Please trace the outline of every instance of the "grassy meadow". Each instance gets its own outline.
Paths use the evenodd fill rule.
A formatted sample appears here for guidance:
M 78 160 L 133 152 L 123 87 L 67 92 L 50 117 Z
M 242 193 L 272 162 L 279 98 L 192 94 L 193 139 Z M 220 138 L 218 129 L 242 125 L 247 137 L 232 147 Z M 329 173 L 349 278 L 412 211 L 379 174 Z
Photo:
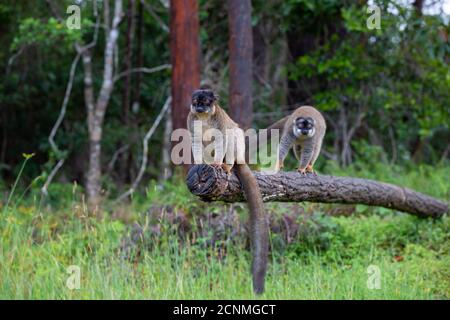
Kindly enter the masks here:
M 137 195 L 129 205 L 120 205 L 108 200 L 95 218 L 86 211 L 80 186 L 66 184 L 53 184 L 48 197 L 43 198 L 39 191 L 39 178 L 22 188 L 20 180 L 10 197 L 3 197 L 0 206 L 2 217 L 0 221 L 0 299 L 253 299 L 249 269 L 250 258 L 246 227 L 246 207 L 241 204 L 228 205 L 202 203 L 188 192 L 181 177 L 177 176 L 163 184 L 151 183 L 144 194 Z M 435 221 L 416 217 L 382 208 L 320 204 L 287 204 L 271 203 L 267 205 L 271 228 L 271 254 L 265 294 L 261 299 L 450 299 L 450 218 L 446 217 Z M 353 166 L 343 170 L 328 163 L 323 171 L 337 175 L 360 176 L 403 185 L 448 201 L 450 185 L 450 166 L 437 168 L 423 166 L 410 170 L 384 166 L 362 168 Z M 70 289 L 67 285 L 72 264 L 80 268 L 80 289 Z M 369 287 L 374 268 L 379 271 L 379 289 Z M 2 194 L 7 195 L 10 187 L 2 186 Z

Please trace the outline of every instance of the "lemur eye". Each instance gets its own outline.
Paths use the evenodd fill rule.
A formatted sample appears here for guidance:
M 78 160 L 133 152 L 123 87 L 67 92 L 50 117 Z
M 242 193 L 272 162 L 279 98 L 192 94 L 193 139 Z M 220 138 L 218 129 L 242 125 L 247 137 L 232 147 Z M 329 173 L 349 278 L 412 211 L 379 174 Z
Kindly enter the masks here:
M 193 104 L 197 104 L 198 100 L 196 99 L 195 98 L 192 102 Z

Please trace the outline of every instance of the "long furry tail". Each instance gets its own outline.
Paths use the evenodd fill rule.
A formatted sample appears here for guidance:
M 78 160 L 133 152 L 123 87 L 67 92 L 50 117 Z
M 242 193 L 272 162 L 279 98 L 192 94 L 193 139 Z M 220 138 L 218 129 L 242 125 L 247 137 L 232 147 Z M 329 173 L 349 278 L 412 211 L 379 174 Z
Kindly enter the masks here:
M 252 254 L 252 265 L 253 289 L 255 293 L 260 294 L 264 292 L 265 278 L 268 260 L 268 228 L 264 212 L 263 202 L 260 190 L 255 177 L 247 164 L 236 164 L 236 171 L 244 190 L 245 195 L 248 203 L 250 215 L 250 235 Z

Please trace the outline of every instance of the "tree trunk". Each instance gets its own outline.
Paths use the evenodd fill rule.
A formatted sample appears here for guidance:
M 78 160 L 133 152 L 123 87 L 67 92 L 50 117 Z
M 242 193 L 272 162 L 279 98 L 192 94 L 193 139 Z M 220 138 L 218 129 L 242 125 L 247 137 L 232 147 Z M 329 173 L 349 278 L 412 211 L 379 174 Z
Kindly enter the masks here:
M 172 94 L 172 121 L 173 129 L 186 128 L 186 123 L 192 92 L 200 87 L 200 52 L 199 29 L 198 4 L 197 0 L 171 0 L 170 5 L 170 43 L 172 70 L 172 75 L 171 82 L 172 86 L 171 90 Z
M 127 15 L 127 22 L 126 45 L 124 54 L 123 69 L 125 71 L 132 69 L 132 48 L 134 29 L 134 25 L 135 5 L 134 0 L 128 0 Z M 132 74 L 128 72 L 124 77 L 123 89 L 122 102 L 122 120 L 123 124 L 127 126 L 129 123 L 130 99 L 131 95 L 131 80 Z
M 144 28 L 143 5 L 141 1 L 139 1 L 138 10 L 137 36 L 136 57 L 137 57 L 136 62 L 136 68 L 142 68 L 144 63 L 143 56 L 143 34 Z M 134 93 L 132 108 L 133 113 L 137 113 L 139 111 L 140 107 L 141 83 L 142 83 L 142 72 L 137 72 L 135 76 L 135 80 Z
M 448 204 L 444 202 L 406 188 L 366 179 L 354 178 L 349 177 L 319 176 L 310 175 L 304 176 L 296 172 L 280 172 L 276 174 L 265 174 L 258 172 L 254 172 L 260 188 L 264 201 L 295 202 L 306 201 L 328 203 L 363 204 L 373 206 L 379 206 L 409 213 L 423 218 L 427 217 L 438 218 L 449 211 Z M 186 179 L 187 186 L 191 192 L 205 201 L 241 202 L 245 200 L 241 184 L 235 174 L 229 176 L 222 170 L 206 165 L 195 165 L 190 170 Z
M 88 170 L 86 180 L 86 190 L 89 208 L 95 212 L 101 200 L 100 192 L 101 188 L 101 149 L 102 131 L 104 118 L 110 99 L 114 84 L 113 78 L 114 72 L 113 57 L 114 59 L 114 47 L 116 46 L 119 34 L 119 24 L 122 18 L 122 0 L 115 0 L 114 14 L 110 29 L 109 26 L 109 21 L 105 21 L 106 29 L 106 40 L 104 54 L 103 79 L 97 101 L 95 101 L 93 82 L 92 55 L 91 51 L 77 45 L 77 50 L 82 53 L 84 72 L 84 96 L 87 112 L 87 117 L 89 137 L 89 159 Z M 104 9 L 106 14 L 107 6 L 105 5 Z
M 170 158 L 171 154 L 170 141 L 169 139 L 165 139 L 164 143 L 163 141 L 162 155 L 161 172 L 160 177 L 159 175 L 160 180 L 165 180 L 169 179 L 172 175 L 171 163 Z M 169 137 L 172 131 L 172 123 L 171 112 L 169 109 L 166 115 L 166 116 L 164 132 L 164 137 Z
M 423 5 L 424 1 L 422 0 L 416 0 L 413 2 L 413 6 L 415 11 L 418 16 L 422 16 Z
M 94 210 L 97 208 L 100 203 L 101 179 L 101 132 L 98 137 L 90 136 L 89 143 L 89 165 L 87 175 L 86 191 L 90 208 Z
M 243 129 L 251 128 L 253 115 L 252 98 L 252 75 L 253 53 L 253 43 L 251 19 L 251 10 L 252 12 L 251 0 L 228 0 L 229 47 L 229 52 L 230 56 L 229 60 L 230 72 L 229 99 L 229 111 L 231 118 L 239 124 Z
M 95 120 L 95 99 L 93 85 L 92 62 L 92 55 L 89 49 L 82 52 L 82 57 L 84 72 L 84 96 L 87 112 L 87 121 L 89 136 L 89 155 L 88 170 L 86 176 L 86 183 L 85 183 L 88 202 L 93 206 L 97 206 L 99 202 L 98 194 L 100 189 L 100 175 L 101 173 L 100 166 L 101 146 L 100 148 L 101 135 L 95 138 L 94 131 L 96 127 Z M 79 48 L 76 50 L 83 50 Z
M 2 118 L 0 120 L 1 125 L 2 129 L 2 135 L 0 151 L 0 164 L 1 164 L 5 163 L 7 146 L 7 125 L 8 121 L 7 112 L 7 108 L 6 106 L 2 106 L 2 110 L 1 114 Z
M 127 13 L 127 21 L 126 44 L 124 56 L 123 67 L 123 71 L 131 70 L 132 66 L 132 49 L 134 29 L 135 5 L 135 0 L 128 0 Z M 130 111 L 131 89 L 131 81 L 132 75 L 131 73 L 127 73 L 124 78 L 122 98 L 122 123 L 129 133 L 130 131 Z M 130 181 L 129 170 L 131 162 L 131 151 L 127 150 L 120 155 L 120 161 L 119 172 L 120 182 L 124 184 Z

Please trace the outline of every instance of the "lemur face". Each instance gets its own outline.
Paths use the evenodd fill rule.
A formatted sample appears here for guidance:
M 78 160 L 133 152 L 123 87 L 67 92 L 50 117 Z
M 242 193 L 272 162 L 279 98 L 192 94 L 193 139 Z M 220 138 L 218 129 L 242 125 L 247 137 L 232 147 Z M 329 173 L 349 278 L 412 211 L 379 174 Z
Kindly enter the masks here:
M 297 138 L 302 136 L 305 137 L 311 137 L 314 135 L 315 131 L 314 124 L 314 120 L 310 117 L 300 117 L 294 120 L 293 129 L 294 134 Z
M 211 90 L 195 90 L 192 96 L 191 105 L 191 111 L 194 113 L 202 114 L 209 113 L 214 113 L 215 109 L 214 104 L 217 100 L 217 98 Z

